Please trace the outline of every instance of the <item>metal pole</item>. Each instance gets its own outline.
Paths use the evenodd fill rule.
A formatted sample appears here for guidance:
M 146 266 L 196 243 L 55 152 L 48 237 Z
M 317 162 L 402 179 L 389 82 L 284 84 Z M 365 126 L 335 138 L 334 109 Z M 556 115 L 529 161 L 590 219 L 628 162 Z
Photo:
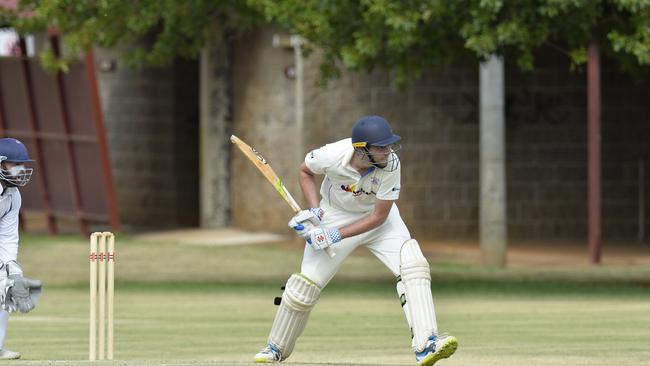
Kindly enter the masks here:
M 600 73 L 600 62 L 599 47 L 597 41 L 592 41 L 589 46 L 588 53 L 588 65 L 587 69 L 588 89 L 588 227 L 588 239 L 590 260 L 592 264 L 599 264 L 601 261 L 602 232 L 601 231 L 601 96 Z
M 503 58 L 494 55 L 480 65 L 480 245 L 484 265 L 502 267 L 506 265 L 507 238 L 506 193 L 505 168 L 505 109 L 504 96 L 505 90 Z

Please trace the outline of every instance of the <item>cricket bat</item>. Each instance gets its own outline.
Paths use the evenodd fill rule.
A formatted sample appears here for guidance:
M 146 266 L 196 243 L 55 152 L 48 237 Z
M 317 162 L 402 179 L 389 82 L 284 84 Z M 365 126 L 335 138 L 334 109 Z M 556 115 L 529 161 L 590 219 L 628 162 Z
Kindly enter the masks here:
M 275 188 L 276 190 L 285 201 L 296 213 L 302 210 L 286 188 L 280 179 L 262 155 L 256 150 L 234 135 L 230 137 L 231 142 L 237 146 L 244 154 L 257 168 Z M 332 258 L 336 255 L 329 246 L 323 250 Z

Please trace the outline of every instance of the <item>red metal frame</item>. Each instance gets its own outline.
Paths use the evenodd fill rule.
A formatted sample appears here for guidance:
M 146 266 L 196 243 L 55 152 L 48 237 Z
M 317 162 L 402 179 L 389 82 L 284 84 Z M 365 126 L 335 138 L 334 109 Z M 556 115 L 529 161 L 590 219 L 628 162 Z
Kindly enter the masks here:
M 0 136 L 4 136 L 7 129 L 6 118 L 5 111 L 4 98 L 2 94 L 2 90 L 0 87 Z M 25 219 L 24 221 L 22 212 L 19 212 L 19 223 L 20 229 L 24 231 L 26 228 Z M 0 72 L 0 85 L 2 81 L 2 75 Z
M 47 219 L 48 231 L 52 234 L 58 233 L 58 229 L 54 215 L 52 211 L 47 178 L 45 171 L 44 157 L 41 138 L 38 136 L 39 128 L 35 106 L 32 77 L 27 56 L 25 40 L 21 37 L 19 42 L 22 55 L 21 62 L 21 68 L 26 84 L 26 98 L 28 102 L 28 113 L 27 117 L 31 130 L 32 135 L 31 137 L 34 143 L 36 159 L 36 166 L 40 174 L 37 174 L 43 202 L 43 207 L 46 213 Z
M 120 229 L 120 223 L 116 192 L 112 175 L 103 115 L 99 96 L 94 57 L 91 50 L 86 56 L 85 71 L 86 75 L 80 79 L 70 79 L 62 72 L 57 73 L 55 78 L 51 79 L 53 88 L 45 95 L 54 104 L 61 120 L 49 118 L 52 114 L 42 116 L 43 120 L 39 120 L 40 113 L 48 113 L 47 109 L 41 111 L 40 89 L 36 90 L 42 82 L 39 75 L 32 74 L 35 61 L 27 56 L 25 39 L 20 38 L 19 45 L 22 54 L 18 60 L 18 69 L 24 85 L 24 95 L 3 95 L 0 87 L 0 135 L 6 135 L 25 139 L 31 143 L 32 154 L 35 159 L 37 192 L 40 196 L 38 207 L 31 207 L 46 214 L 47 220 L 47 229 L 51 235 L 59 232 L 58 218 L 73 218 L 77 221 L 80 232 L 84 235 L 88 233 L 90 222 L 108 222 L 114 232 Z M 73 125 L 75 114 L 74 105 L 79 100 L 71 101 L 69 96 L 77 90 L 70 90 L 70 81 L 89 83 L 80 87 L 88 92 L 89 104 L 94 133 L 83 132 Z M 97 155 L 94 159 L 99 159 L 100 170 L 97 178 L 90 181 L 82 176 L 83 168 L 79 164 L 84 162 L 84 156 L 79 155 L 84 148 L 79 144 L 96 146 Z M 47 151 L 49 147 L 63 147 L 63 154 L 56 159 L 66 159 L 66 180 L 59 175 L 48 178 Z M 19 96 L 24 101 L 26 108 L 21 117 L 21 127 L 11 128 L 14 124 L 8 124 L 7 97 L 11 96 Z M 84 210 L 87 205 L 93 206 L 99 204 L 87 196 L 88 187 L 81 185 L 94 184 L 103 184 L 105 199 L 101 211 L 91 212 Z M 52 200 L 52 192 L 64 181 L 71 193 L 69 208 L 58 208 L 59 203 Z M 59 32 L 51 28 L 47 34 L 52 48 L 56 56 L 60 56 L 61 48 Z M 55 128 L 41 124 L 48 122 L 61 123 Z M 21 219 L 20 223 L 23 230 L 25 221 Z

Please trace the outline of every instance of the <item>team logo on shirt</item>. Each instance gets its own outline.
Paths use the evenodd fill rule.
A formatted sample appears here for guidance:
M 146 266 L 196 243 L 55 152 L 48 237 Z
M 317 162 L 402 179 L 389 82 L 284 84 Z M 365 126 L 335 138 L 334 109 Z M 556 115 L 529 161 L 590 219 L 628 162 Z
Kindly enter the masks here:
M 361 194 L 372 195 L 376 195 L 376 192 L 372 191 L 368 192 L 359 187 L 357 190 L 357 185 L 355 184 L 351 184 L 353 185 L 341 185 L 340 188 L 345 191 L 353 194 L 353 196 L 360 196 Z

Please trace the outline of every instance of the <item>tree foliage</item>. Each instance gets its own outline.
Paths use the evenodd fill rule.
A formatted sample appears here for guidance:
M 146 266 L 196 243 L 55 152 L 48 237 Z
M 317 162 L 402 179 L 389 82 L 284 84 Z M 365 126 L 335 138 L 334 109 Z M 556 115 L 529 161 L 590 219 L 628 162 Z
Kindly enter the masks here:
M 206 36 L 212 22 L 218 22 L 223 29 L 230 32 L 245 29 L 253 25 L 260 16 L 242 2 L 235 0 L 140 0 L 136 1 L 124 0 L 20 0 L 19 9 L 11 10 L 5 9 L 1 11 L 3 23 L 10 24 L 22 33 L 31 33 L 56 28 L 63 34 L 67 48 L 73 56 L 83 52 L 93 45 L 112 47 L 120 45 L 135 45 L 126 56 L 128 63 L 135 66 L 146 65 L 163 65 L 172 61 L 175 57 L 196 58 L 206 41 Z M 43 55 L 47 65 L 55 62 L 50 51 Z M 151 42 L 141 42 L 144 38 Z
M 467 58 L 482 59 L 491 54 L 502 54 L 526 70 L 534 68 L 534 51 L 542 47 L 551 46 L 565 53 L 576 67 L 586 62 L 586 50 L 591 40 L 597 40 L 606 54 L 616 58 L 626 69 L 637 69 L 650 65 L 650 0 L 354 0 L 140 0 L 136 2 L 125 0 L 21 0 L 21 12 L 28 12 L 29 17 L 17 17 L 15 11 L 2 11 L 4 20 L 16 25 L 21 31 L 34 31 L 56 26 L 64 35 L 69 48 L 80 52 L 93 44 L 110 47 L 122 44 L 133 44 L 144 38 L 153 38 L 153 46 L 135 48 L 128 58 L 132 64 L 164 64 L 176 57 L 196 57 L 204 44 L 210 23 L 216 22 L 229 31 L 247 29 L 261 19 L 278 24 L 308 40 L 309 44 L 322 50 L 324 57 L 322 68 L 324 78 L 335 77 L 341 65 L 354 70 L 370 70 L 376 67 L 393 70 L 398 81 L 404 81 L 430 67 Z
M 629 70 L 650 65 L 650 0 L 519 0 L 515 1 L 495 0 L 370 0 L 348 1 L 306 0 L 249 0 L 271 21 L 278 22 L 291 31 L 301 35 L 325 51 L 325 62 L 323 66 L 327 76 L 336 75 L 338 60 L 350 69 L 365 70 L 380 67 L 395 70 L 398 82 L 403 82 L 427 68 L 471 55 L 479 60 L 496 53 L 516 62 L 521 69 L 528 70 L 534 68 L 534 50 L 550 45 L 566 54 L 575 67 L 587 62 L 586 50 L 591 40 L 597 40 L 605 52 L 615 58 Z

